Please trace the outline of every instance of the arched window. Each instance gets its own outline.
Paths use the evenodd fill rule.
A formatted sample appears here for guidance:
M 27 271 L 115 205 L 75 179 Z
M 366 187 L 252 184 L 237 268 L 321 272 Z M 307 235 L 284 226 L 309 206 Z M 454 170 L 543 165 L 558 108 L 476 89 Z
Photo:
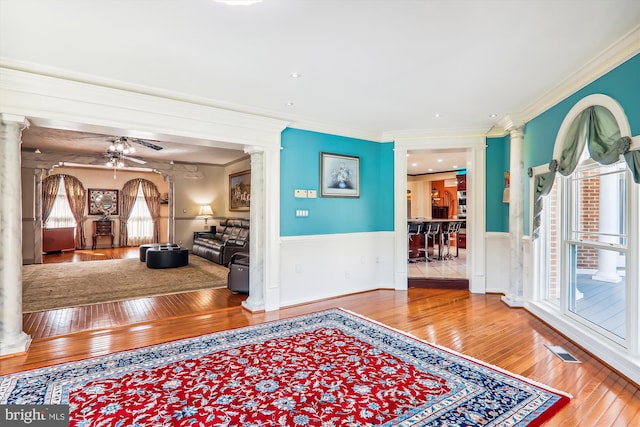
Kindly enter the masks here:
M 52 208 L 44 224 L 44 228 L 53 228 L 76 227 L 76 223 L 68 201 L 64 183 L 64 178 L 58 180 L 57 193 L 54 199 Z
M 151 243 L 153 240 L 153 219 L 147 206 L 141 185 L 139 185 L 135 200 L 128 219 L 127 222 L 127 232 L 129 245 L 136 246 L 147 243 Z
M 623 354 L 636 354 L 639 338 L 632 335 L 640 322 L 640 308 L 637 300 L 640 257 L 637 241 L 639 235 L 637 209 L 640 198 L 640 185 L 635 184 L 638 178 L 637 159 L 640 152 L 630 149 L 632 141 L 628 122 L 621 107 L 612 99 L 603 95 L 592 95 L 579 102 L 567 115 L 559 131 L 550 168 L 536 174 L 531 171 L 533 186 L 533 228 L 536 283 L 535 295 L 564 323 L 585 336 L 603 338 L 610 346 L 624 349 Z
M 63 174 L 57 174 L 45 178 L 42 182 L 42 215 L 44 228 L 75 227 L 75 242 L 76 248 L 84 248 L 86 243 L 84 228 L 84 224 L 86 203 L 86 192 L 81 182 L 74 176 Z
M 160 199 L 160 194 L 155 184 L 148 180 L 141 178 L 136 178 L 125 183 L 121 191 L 120 239 L 119 240 L 120 246 L 128 246 L 137 245 L 145 243 L 157 243 L 159 239 Z

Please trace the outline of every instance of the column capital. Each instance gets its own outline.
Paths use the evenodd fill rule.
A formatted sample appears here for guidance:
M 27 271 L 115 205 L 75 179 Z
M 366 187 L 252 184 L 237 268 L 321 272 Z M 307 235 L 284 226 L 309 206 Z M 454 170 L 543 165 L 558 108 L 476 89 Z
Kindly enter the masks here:
M 265 152 L 265 148 L 261 146 L 245 146 L 243 152 L 250 155 L 257 154 L 262 154 Z
M 511 115 L 507 115 L 501 119 L 498 123 L 505 131 L 509 132 L 522 131 L 524 127 L 524 120 L 516 116 Z
M 28 119 L 25 116 L 5 113 L 0 113 L 0 121 L 4 124 L 14 123 L 18 124 L 22 124 L 21 131 L 25 128 L 29 127 L 30 123 Z

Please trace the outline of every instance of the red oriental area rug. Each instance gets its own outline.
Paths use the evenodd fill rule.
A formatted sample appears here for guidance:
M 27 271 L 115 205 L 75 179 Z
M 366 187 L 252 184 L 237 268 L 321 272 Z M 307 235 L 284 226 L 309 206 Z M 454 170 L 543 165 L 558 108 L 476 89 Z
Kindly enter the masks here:
M 192 426 L 507 426 L 540 425 L 570 400 L 570 396 L 443 348 L 435 346 L 350 312 L 334 309 L 311 314 L 85 360 L 0 377 L 0 404 L 69 404 L 71 426 Z

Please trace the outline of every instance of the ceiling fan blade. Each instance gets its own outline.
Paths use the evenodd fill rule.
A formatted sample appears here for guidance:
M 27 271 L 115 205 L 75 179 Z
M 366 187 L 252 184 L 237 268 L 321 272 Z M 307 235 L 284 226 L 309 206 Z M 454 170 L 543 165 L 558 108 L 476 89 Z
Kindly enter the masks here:
M 132 157 L 126 156 L 124 158 L 133 162 L 140 164 L 145 164 L 148 163 L 144 160 Z
M 139 144 L 145 147 L 153 149 L 157 151 L 161 150 L 164 148 L 162 147 L 152 143 L 147 140 L 140 139 L 134 138 L 129 138 L 129 141 L 132 142 Z

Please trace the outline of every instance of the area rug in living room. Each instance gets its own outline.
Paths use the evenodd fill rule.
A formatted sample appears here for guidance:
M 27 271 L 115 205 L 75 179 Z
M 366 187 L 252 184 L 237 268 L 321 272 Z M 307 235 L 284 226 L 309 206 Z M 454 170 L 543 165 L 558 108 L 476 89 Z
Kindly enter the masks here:
M 421 340 L 345 310 L 333 309 L 168 343 L 0 377 L 0 404 L 69 404 L 71 426 L 99 425 L 316 426 L 428 426 L 512 426 L 539 425 L 569 402 L 569 396 L 545 386 Z
M 226 286 L 228 269 L 201 257 L 189 254 L 189 265 L 183 267 L 166 269 L 149 269 L 144 262 L 140 262 L 138 258 L 101 260 L 70 263 L 37 264 L 23 266 L 23 313 L 93 304 L 120 301 L 129 299 L 171 294 Z

